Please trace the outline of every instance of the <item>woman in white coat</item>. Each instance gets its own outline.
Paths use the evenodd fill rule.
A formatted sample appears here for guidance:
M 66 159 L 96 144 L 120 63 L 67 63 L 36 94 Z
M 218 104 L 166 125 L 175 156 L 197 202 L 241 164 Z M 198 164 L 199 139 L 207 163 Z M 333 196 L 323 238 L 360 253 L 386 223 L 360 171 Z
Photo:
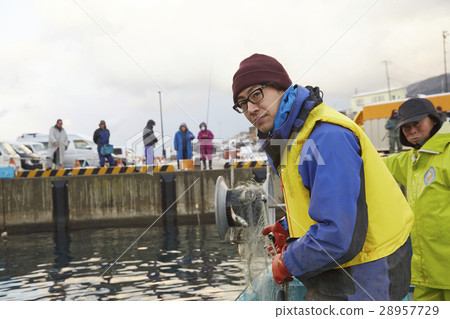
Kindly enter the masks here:
M 64 128 L 62 128 L 63 123 L 61 119 L 58 119 L 55 126 L 51 127 L 49 133 L 49 139 L 46 162 L 48 169 L 52 168 L 54 162 L 56 166 L 56 169 L 60 169 L 64 159 L 64 154 L 69 144 L 68 138 Z

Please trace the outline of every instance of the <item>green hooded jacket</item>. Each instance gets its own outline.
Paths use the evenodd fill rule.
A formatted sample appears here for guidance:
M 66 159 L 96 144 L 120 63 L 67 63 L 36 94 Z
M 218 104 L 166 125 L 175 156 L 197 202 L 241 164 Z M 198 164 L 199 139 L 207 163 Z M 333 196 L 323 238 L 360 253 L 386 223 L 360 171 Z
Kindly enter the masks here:
M 413 250 L 412 263 L 412 276 L 411 283 L 439 289 L 450 289 L 450 277 L 448 269 L 450 262 L 450 122 L 445 122 L 437 133 L 424 144 L 419 150 L 415 149 L 386 157 L 384 160 L 390 171 L 396 180 L 407 189 L 407 198 L 415 216 L 411 237 Z

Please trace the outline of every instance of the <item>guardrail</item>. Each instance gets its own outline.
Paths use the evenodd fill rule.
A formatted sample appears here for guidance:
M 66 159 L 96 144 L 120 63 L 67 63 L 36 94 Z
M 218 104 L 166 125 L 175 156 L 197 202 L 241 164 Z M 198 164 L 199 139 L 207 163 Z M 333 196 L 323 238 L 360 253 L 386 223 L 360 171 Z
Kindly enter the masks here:
M 46 170 L 18 171 L 16 174 L 16 178 L 27 178 L 48 177 L 71 176 L 105 175 L 116 174 L 134 174 L 138 173 L 161 172 L 166 172 L 175 171 L 175 167 L 172 165 L 162 165 L 152 166 L 144 165 L 142 166 L 113 167 L 91 168 L 87 167 L 85 168 L 80 168 L 66 169 L 54 170 L 50 169 Z
M 267 161 L 237 161 L 239 162 L 235 162 L 233 165 L 234 168 L 249 168 L 260 167 L 264 167 L 267 165 Z M 224 164 L 224 168 L 226 169 L 231 167 L 231 166 L 230 162 L 228 162 Z

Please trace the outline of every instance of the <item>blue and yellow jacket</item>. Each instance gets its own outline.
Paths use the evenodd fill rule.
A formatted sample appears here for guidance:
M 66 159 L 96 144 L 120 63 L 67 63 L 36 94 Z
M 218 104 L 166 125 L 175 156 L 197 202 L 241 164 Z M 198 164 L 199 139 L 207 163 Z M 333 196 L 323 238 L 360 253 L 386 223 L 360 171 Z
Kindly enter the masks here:
M 410 247 L 407 241 L 413 222 L 413 215 L 401 191 L 363 131 L 350 119 L 322 103 L 316 103 L 311 97 L 313 90 L 297 87 L 296 96 L 286 120 L 269 135 L 288 142 L 282 149 L 279 159 L 270 158 L 271 165 L 281 178 L 286 207 L 286 221 L 291 239 L 283 258 L 288 270 L 308 287 L 306 298 L 310 300 L 401 300 L 408 292 L 410 276 Z M 274 153 L 268 152 L 269 157 Z

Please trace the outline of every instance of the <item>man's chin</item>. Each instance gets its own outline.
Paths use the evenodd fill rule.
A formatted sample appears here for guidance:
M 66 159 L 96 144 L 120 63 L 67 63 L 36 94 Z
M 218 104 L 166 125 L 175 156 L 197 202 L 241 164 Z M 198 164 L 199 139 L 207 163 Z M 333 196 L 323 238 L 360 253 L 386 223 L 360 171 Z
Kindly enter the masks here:
M 273 126 L 265 125 L 255 125 L 255 126 L 259 131 L 263 133 L 267 133 L 273 129 Z

